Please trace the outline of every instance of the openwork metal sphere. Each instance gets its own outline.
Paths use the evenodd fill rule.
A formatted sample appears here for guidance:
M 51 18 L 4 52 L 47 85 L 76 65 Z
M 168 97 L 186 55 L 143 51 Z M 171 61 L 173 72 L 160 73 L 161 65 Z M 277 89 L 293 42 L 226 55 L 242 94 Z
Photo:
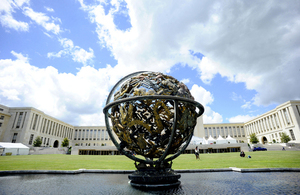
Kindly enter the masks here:
M 112 140 L 120 152 L 124 154 L 128 157 L 136 161 L 152 164 L 156 164 L 165 161 L 169 161 L 177 157 L 188 145 L 192 137 L 195 125 L 198 117 L 203 114 L 204 108 L 200 103 L 196 102 L 188 89 L 186 85 L 172 77 L 158 72 L 138 72 L 129 75 L 120 80 L 111 91 L 107 100 L 107 104 L 104 109 L 107 129 Z M 119 139 L 118 142 L 113 135 L 112 129 Z M 134 154 L 142 155 L 145 159 L 138 158 Z M 112 131 L 110 126 L 111 121 Z M 171 156 L 167 155 L 174 154 Z

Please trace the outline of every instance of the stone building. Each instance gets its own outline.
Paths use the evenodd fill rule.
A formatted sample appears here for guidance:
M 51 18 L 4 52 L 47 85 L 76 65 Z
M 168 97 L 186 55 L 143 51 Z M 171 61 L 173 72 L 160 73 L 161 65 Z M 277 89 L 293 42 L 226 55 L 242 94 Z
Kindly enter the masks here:
M 30 107 L 8 107 L 0 104 L 0 142 L 22 143 L 28 146 L 32 146 L 33 142 L 38 135 L 42 138 L 42 146 L 59 147 L 66 136 L 70 141 L 70 145 L 80 149 L 80 147 L 91 147 L 96 148 L 101 146 L 105 147 L 109 147 L 113 146 L 105 126 L 74 126 L 52 117 L 37 109 Z M 240 143 L 245 143 L 249 142 L 250 136 L 251 133 L 255 133 L 259 139 L 261 143 L 274 142 L 280 142 L 280 135 L 284 132 L 292 138 L 291 142 L 300 143 L 300 101 L 288 101 L 278 106 L 274 109 L 245 123 L 229 123 L 207 124 L 203 124 L 203 118 L 199 117 L 194 133 L 195 136 L 208 139 L 209 135 L 216 139 L 220 136 L 225 138 L 229 135 Z

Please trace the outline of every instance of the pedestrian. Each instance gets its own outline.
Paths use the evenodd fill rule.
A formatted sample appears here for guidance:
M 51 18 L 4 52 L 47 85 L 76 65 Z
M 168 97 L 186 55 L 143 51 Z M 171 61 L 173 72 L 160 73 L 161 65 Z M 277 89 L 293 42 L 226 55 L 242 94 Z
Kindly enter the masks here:
M 195 152 L 196 160 L 199 159 L 200 161 L 198 148 L 196 145 Z
M 241 151 L 240 156 L 241 157 L 245 157 L 245 155 L 244 151 Z

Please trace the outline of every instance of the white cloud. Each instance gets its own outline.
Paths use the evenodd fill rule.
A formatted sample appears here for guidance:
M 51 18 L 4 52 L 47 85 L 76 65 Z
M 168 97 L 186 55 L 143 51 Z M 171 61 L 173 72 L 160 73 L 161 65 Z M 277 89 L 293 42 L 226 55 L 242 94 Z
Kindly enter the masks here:
M 249 100 L 248 102 L 244 102 L 246 103 L 242 105 L 241 108 L 246 109 L 250 109 L 252 104 Z
M 29 30 L 29 26 L 28 23 L 21 21 L 16 20 L 12 15 L 13 11 L 14 13 L 16 9 L 20 9 L 20 7 L 24 4 L 29 4 L 29 1 L 25 1 L 21 0 L 17 1 L 13 1 L 3 0 L 2 2 L 1 0 L 0 13 L 0 22 L 3 27 L 9 28 L 13 29 L 17 31 L 27 31 Z
M 29 17 L 38 24 L 40 25 L 48 31 L 49 31 L 57 35 L 58 34 L 61 32 L 60 26 L 59 25 L 54 23 L 54 19 L 51 19 L 46 15 L 44 13 L 38 12 L 33 11 L 32 8 L 28 7 L 25 7 L 23 10 L 24 14 Z
M 187 78 L 180 81 L 185 84 L 186 84 L 190 82 L 190 79 Z
M 222 116 L 218 113 L 213 111 L 208 105 L 211 104 L 214 100 L 214 99 L 211 93 L 202 87 L 195 84 L 194 84 L 190 90 L 195 99 L 195 101 L 197 101 L 203 105 L 205 109 L 205 111 L 203 115 L 203 122 L 206 123 L 221 123 L 223 120 Z
M 230 123 L 234 123 L 247 122 L 256 117 L 257 116 L 242 115 L 237 115 L 239 116 L 231 117 L 229 120 Z
M 87 5 L 80 1 L 83 9 L 89 13 L 90 18 L 97 26 L 97 34 L 102 45 L 110 49 L 118 64 L 114 69 L 122 71 L 131 71 L 149 69 L 156 71 L 168 72 L 174 64 L 181 63 L 197 69 L 203 82 L 209 84 L 217 73 L 235 83 L 244 82 L 246 87 L 257 92 L 253 103 L 257 105 L 267 105 L 275 102 L 280 103 L 292 99 L 300 99 L 300 92 L 295 84 L 300 82 L 299 72 L 300 52 L 299 42 L 300 38 L 300 17 L 299 13 L 300 5 L 289 1 L 279 3 L 275 1 L 262 2 L 258 1 L 194 1 L 184 2 L 172 1 L 156 3 L 145 1 L 135 1 L 127 0 L 128 14 L 132 27 L 125 31 L 117 29 L 113 19 L 117 13 L 122 11 L 122 8 L 117 6 L 113 8 L 106 15 L 102 5 Z M 205 57 L 201 60 L 191 55 L 189 51 L 202 53 Z
M 63 38 L 59 40 L 64 49 L 56 53 L 54 52 L 50 52 L 47 54 L 48 58 L 55 57 L 61 57 L 65 55 L 69 55 L 73 57 L 71 58 L 76 62 L 82 63 L 84 66 L 91 65 L 93 61 L 91 60 L 95 57 L 93 49 L 89 48 L 89 51 L 87 51 L 83 49 L 78 46 L 74 46 L 73 41 L 69 39 L 65 38 Z
M 29 61 L 28 57 L 23 55 L 22 53 L 16 53 L 15 51 L 11 51 L 12 54 L 19 60 L 26 63 Z
M 43 7 L 47 10 L 46 11 L 50 12 L 54 12 L 54 9 L 46 6 Z
M 111 71 L 113 71 L 111 67 L 107 67 L 102 69 L 95 69 L 89 66 L 83 67 L 75 74 L 58 73 L 58 70 L 53 67 L 49 66 L 46 68 L 38 68 L 29 64 L 28 60 L 23 55 L 13 52 L 11 53 L 19 58 L 17 60 L 5 59 L 0 60 L 0 93 L 1 103 L 9 106 L 13 102 L 14 106 L 31 106 L 41 110 L 47 114 L 74 125 L 92 124 L 95 125 L 104 125 L 104 119 L 102 114 L 102 110 L 108 93 L 111 86 L 110 79 Z M 94 119 L 92 123 L 88 118 L 89 118 Z M 101 116 L 101 118 L 97 118 L 97 116 Z

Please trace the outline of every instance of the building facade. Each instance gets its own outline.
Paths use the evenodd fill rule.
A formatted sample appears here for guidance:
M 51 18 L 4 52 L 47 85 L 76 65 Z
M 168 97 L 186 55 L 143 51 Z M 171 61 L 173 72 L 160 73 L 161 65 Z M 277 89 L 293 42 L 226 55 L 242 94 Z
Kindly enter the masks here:
M 28 146 L 32 146 L 35 139 L 39 135 L 42 139 L 42 146 L 59 147 L 66 136 L 70 141 L 71 146 L 85 147 L 114 146 L 109 136 L 105 126 L 74 126 L 54 118 L 37 109 L 30 107 L 8 107 L 0 104 L 0 142 L 22 143 Z M 255 133 L 259 139 L 261 143 L 280 142 L 280 135 L 284 132 L 292 138 L 291 142 L 300 143 L 300 130 L 299 126 L 300 122 L 300 101 L 289 101 L 278 106 L 274 109 L 245 123 L 229 123 L 203 124 L 203 117 L 198 118 L 194 133 L 195 136 L 208 139 L 209 135 L 216 139 L 219 135 L 225 138 L 229 135 L 240 143 L 249 143 L 251 133 Z
M 280 142 L 280 137 L 283 132 L 290 136 L 291 142 L 300 143 L 300 127 L 299 129 L 300 121 L 300 101 L 288 101 L 278 106 L 274 109 L 255 118 L 249 121 L 244 124 L 247 136 L 248 143 L 250 139 L 250 134 L 255 133 L 261 144 L 270 143 L 270 142 L 275 143 Z

